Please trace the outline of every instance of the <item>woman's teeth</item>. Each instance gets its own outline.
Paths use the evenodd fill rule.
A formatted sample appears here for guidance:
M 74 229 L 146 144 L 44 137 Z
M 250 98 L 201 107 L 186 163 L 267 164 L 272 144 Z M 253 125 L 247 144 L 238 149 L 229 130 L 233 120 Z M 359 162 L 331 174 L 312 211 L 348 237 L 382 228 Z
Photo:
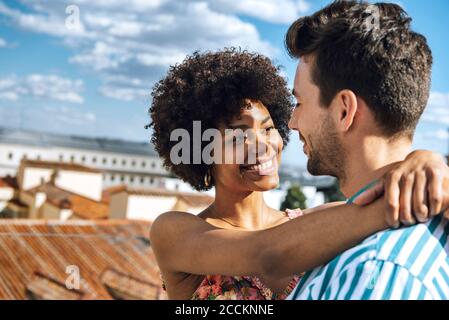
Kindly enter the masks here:
M 270 160 L 266 162 L 265 163 L 248 167 L 249 170 L 264 170 L 271 167 L 273 165 L 273 161 L 271 160 Z

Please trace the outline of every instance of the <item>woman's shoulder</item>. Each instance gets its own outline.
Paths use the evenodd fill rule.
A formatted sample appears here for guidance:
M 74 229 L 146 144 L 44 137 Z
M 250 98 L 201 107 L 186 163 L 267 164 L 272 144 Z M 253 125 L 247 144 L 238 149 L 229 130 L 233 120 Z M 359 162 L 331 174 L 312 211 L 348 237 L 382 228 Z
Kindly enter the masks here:
M 191 228 L 199 225 L 205 221 L 193 214 L 187 212 L 177 211 L 170 211 L 162 214 L 157 217 L 152 223 L 150 229 L 150 241 L 156 244 L 161 240 L 165 240 L 172 235 L 176 235 L 180 233 L 180 231 L 184 231 L 188 228 Z
M 202 219 L 198 217 L 198 216 L 188 212 L 178 211 L 169 211 L 159 215 L 153 222 L 152 224 L 152 228 L 155 228 L 168 225 L 172 225 L 175 224 L 175 225 L 188 222 L 194 223 L 195 222 L 200 222 Z

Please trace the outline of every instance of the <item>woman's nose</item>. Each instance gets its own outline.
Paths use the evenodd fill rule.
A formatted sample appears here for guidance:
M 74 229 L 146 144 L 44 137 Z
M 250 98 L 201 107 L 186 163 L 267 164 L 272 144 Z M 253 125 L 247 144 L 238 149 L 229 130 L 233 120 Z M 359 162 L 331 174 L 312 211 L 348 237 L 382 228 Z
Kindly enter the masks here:
M 255 152 L 258 156 L 262 156 L 269 152 L 269 147 L 272 143 L 271 144 L 270 134 L 269 134 L 264 130 L 257 130 L 256 134 L 255 134 L 253 142 L 249 145 L 249 151 Z

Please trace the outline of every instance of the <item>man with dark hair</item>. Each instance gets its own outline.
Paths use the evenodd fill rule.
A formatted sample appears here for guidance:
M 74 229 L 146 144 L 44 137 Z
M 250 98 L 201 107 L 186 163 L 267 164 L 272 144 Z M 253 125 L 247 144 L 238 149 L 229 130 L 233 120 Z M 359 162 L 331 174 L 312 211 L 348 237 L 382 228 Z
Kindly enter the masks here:
M 298 103 L 290 122 L 290 127 L 299 132 L 300 139 L 304 142 L 304 151 L 308 158 L 308 170 L 315 175 L 331 175 L 338 178 L 342 192 L 350 198 L 349 203 L 367 189 L 376 185 L 376 181 L 395 163 L 402 160 L 410 153 L 414 131 L 427 103 L 430 88 L 432 55 L 425 38 L 410 29 L 411 19 L 399 5 L 382 3 L 373 5 L 363 1 L 336 1 L 314 14 L 299 19 L 289 28 L 286 38 L 286 46 L 292 56 L 300 59 L 295 78 L 294 93 Z M 379 232 L 326 264 L 307 273 L 291 295 L 290 299 L 449 299 L 449 225 L 440 215 L 423 224 L 411 227 Z M 419 221 L 429 210 L 432 217 L 443 209 L 430 200 L 430 209 L 424 205 L 428 201 L 422 196 L 417 196 L 412 206 L 407 205 L 412 196 L 412 192 L 398 196 L 403 207 L 404 224 L 414 223 L 413 211 Z M 427 174 L 423 171 L 406 177 L 401 184 L 416 184 L 413 194 L 426 194 L 423 182 Z M 397 176 L 389 176 L 390 181 Z

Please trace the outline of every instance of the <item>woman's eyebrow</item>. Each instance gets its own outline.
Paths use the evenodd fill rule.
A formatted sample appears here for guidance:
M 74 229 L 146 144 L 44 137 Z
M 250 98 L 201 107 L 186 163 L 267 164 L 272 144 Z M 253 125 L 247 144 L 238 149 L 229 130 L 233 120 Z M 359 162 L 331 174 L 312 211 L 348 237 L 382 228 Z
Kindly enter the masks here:
M 267 116 L 264 120 L 262 120 L 261 124 L 265 124 L 267 122 L 271 120 L 271 116 Z
M 233 129 L 247 129 L 251 128 L 249 126 L 245 124 L 240 124 L 242 125 L 236 124 L 234 125 L 229 123 L 227 126 L 228 128 Z M 262 125 L 271 120 L 272 120 L 271 116 L 268 116 L 262 120 L 261 123 Z
M 247 129 L 250 127 L 247 125 L 243 125 L 245 124 L 239 125 L 233 125 L 229 124 L 228 127 L 230 129 Z

